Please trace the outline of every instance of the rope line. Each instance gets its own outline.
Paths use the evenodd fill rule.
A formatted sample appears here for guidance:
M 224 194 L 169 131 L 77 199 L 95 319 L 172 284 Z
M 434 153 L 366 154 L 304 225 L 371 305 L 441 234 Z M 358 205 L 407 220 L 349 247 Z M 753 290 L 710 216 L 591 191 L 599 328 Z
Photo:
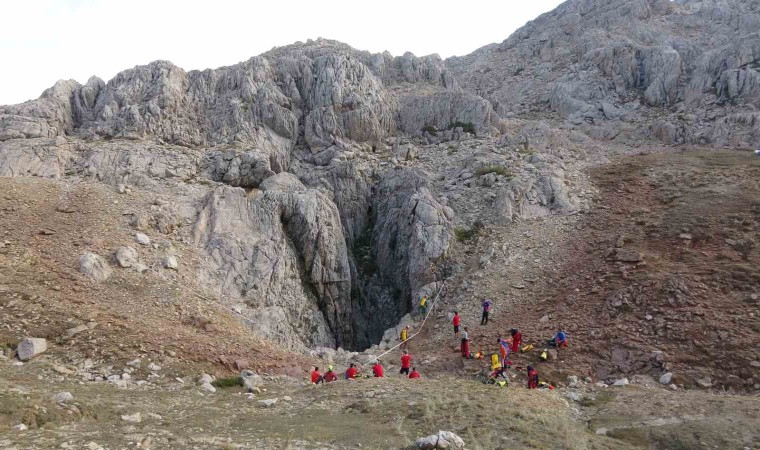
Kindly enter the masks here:
M 430 308 L 426 315 L 417 332 L 412 335 L 408 337 L 406 341 L 402 341 L 376 357 L 375 359 L 380 360 L 380 358 L 386 355 L 402 345 L 408 342 L 421 333 L 428 318 L 433 311 L 436 302 L 441 294 L 446 288 L 446 284 L 444 282 L 431 303 Z
M 377 360 L 391 352 L 405 343 L 411 340 L 419 334 L 421 333 L 427 320 L 432 313 L 435 305 L 439 297 L 446 289 L 445 281 L 430 304 L 430 307 L 417 332 L 408 337 L 406 341 L 400 342 L 375 358 Z M 230 307 L 203 296 L 195 292 L 192 293 L 203 300 L 219 307 L 240 317 L 243 321 L 251 324 L 255 324 L 254 321 L 246 317 L 241 313 Z M 276 331 L 273 331 L 274 333 L 284 337 L 284 335 Z

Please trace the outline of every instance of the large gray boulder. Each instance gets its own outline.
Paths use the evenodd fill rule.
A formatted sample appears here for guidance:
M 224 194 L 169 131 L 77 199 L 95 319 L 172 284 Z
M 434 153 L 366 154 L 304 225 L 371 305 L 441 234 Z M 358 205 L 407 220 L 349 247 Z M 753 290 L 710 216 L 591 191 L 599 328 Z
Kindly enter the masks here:
M 44 352 L 47 350 L 47 341 L 43 338 L 24 338 L 18 345 L 16 351 L 18 359 L 22 361 L 27 361 Z
M 110 277 L 112 273 L 111 269 L 106 260 L 98 255 L 91 252 L 87 252 L 79 257 L 79 271 L 92 280 L 97 282 L 101 282 L 106 280 Z

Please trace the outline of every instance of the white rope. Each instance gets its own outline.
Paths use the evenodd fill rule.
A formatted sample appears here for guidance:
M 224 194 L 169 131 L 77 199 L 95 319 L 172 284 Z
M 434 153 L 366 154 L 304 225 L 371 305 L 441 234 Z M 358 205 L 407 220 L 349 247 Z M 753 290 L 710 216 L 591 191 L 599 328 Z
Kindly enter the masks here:
M 444 282 L 431 303 L 430 308 L 423 321 L 420 325 L 419 330 L 411 336 L 406 339 L 408 340 L 403 341 L 387 350 L 387 351 L 377 356 L 375 359 L 379 360 L 382 357 L 404 344 L 408 342 L 418 335 L 422 331 L 427 320 L 430 315 L 433 311 L 434 306 L 441 293 L 445 290 L 446 286 L 445 282 Z

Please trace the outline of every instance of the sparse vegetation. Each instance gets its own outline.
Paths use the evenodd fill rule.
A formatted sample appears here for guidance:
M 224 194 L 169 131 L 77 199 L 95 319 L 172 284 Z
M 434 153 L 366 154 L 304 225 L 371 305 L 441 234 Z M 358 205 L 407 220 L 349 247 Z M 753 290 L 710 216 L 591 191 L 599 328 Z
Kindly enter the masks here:
M 238 376 L 231 376 L 233 377 L 217 378 L 216 380 L 212 381 L 211 385 L 217 388 L 225 388 L 238 387 L 242 386 L 242 379 Z
M 361 273 L 367 277 L 371 277 L 378 269 L 377 265 L 372 255 L 371 243 L 372 233 L 372 227 L 371 224 L 356 239 L 353 246 L 353 252 L 357 264 L 357 268 Z
M 502 166 L 494 165 L 485 166 L 478 169 L 475 174 L 477 176 L 481 176 L 493 173 L 504 176 L 510 178 L 514 176 L 509 170 Z
M 455 121 L 457 122 L 450 123 L 447 128 L 449 129 L 453 129 L 459 127 L 460 127 L 466 132 L 476 135 L 476 130 L 474 124 L 471 122 L 466 122 Z
M 456 227 L 454 230 L 457 241 L 462 242 L 466 242 L 477 238 L 484 226 L 481 221 L 476 221 L 470 228 Z
M 421 130 L 423 133 L 426 132 L 432 136 L 436 136 L 438 131 L 437 128 L 431 125 L 426 125 Z

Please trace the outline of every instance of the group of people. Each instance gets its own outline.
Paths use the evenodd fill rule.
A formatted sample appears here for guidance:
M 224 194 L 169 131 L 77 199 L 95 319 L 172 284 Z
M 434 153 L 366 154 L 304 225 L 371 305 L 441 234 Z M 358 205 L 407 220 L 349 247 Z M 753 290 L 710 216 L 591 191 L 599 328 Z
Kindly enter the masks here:
M 510 330 L 510 339 L 504 339 L 500 336 L 496 337 L 499 353 L 491 354 L 490 374 L 487 382 L 495 384 L 506 385 L 508 379 L 505 372 L 511 365 L 509 358 L 511 353 L 531 351 L 534 346 L 530 344 L 523 346 L 523 335 L 518 329 L 514 328 Z M 485 359 L 486 354 L 480 349 L 474 356 L 470 351 L 470 340 L 467 326 L 462 327 L 462 321 L 458 311 L 454 311 L 452 322 L 454 334 L 460 341 L 460 351 L 463 358 Z M 547 347 L 566 348 L 568 343 L 567 334 L 562 330 L 558 330 L 554 336 L 547 343 Z M 534 389 L 539 387 L 538 372 L 531 364 L 527 366 L 528 388 Z M 490 300 L 484 299 L 482 307 L 481 325 L 487 325 L 492 307 Z M 548 349 L 544 349 L 538 358 L 542 361 L 546 361 Z M 503 377 L 504 381 L 498 379 Z
M 534 346 L 530 344 L 523 346 L 523 334 L 516 328 L 512 328 L 508 340 L 498 336 L 496 341 L 500 352 L 491 354 L 490 373 L 487 382 L 503 386 L 507 384 L 508 378 L 505 372 L 511 365 L 509 358 L 512 353 L 530 351 Z M 454 311 L 452 322 L 455 337 L 460 338 L 460 350 L 462 358 L 473 359 L 484 359 L 487 355 L 480 349 L 474 356 L 470 351 L 470 340 L 467 326 L 462 327 L 462 320 L 458 311 Z M 400 347 L 402 351 L 400 375 L 405 375 L 410 379 L 420 379 L 421 375 L 412 364 L 412 357 L 409 353 L 408 346 L 410 328 L 407 324 L 399 333 Z M 315 384 L 328 383 L 339 380 L 331 364 L 323 375 L 319 369 L 316 365 L 311 373 L 311 382 Z M 559 330 L 547 343 L 547 347 L 563 348 L 567 347 L 568 341 L 567 335 L 563 330 Z M 527 365 L 528 389 L 535 389 L 544 384 L 539 382 L 538 371 L 531 365 Z M 482 308 L 481 325 L 487 325 L 492 307 L 491 300 L 483 299 Z M 370 375 L 362 375 L 355 364 L 351 363 L 344 376 L 346 380 L 362 377 L 370 378 Z M 372 364 L 372 378 L 384 378 L 384 369 L 379 359 Z M 419 312 L 423 318 L 427 313 L 427 296 L 422 296 L 419 302 Z M 548 349 L 544 349 L 539 356 L 539 360 L 546 361 Z
M 401 375 L 405 375 L 410 379 L 421 379 L 421 374 L 411 365 L 412 357 L 407 350 L 404 350 L 401 359 L 401 368 L 399 372 Z M 316 384 L 333 382 L 339 380 L 333 369 L 332 364 L 324 374 L 320 373 L 319 367 L 315 366 L 310 375 L 311 383 Z M 367 375 L 362 375 L 355 364 L 351 363 L 349 367 L 345 372 L 344 379 L 349 380 L 362 377 L 371 378 Z M 376 360 L 372 366 L 372 377 L 377 378 L 384 378 L 384 368 L 380 360 Z

